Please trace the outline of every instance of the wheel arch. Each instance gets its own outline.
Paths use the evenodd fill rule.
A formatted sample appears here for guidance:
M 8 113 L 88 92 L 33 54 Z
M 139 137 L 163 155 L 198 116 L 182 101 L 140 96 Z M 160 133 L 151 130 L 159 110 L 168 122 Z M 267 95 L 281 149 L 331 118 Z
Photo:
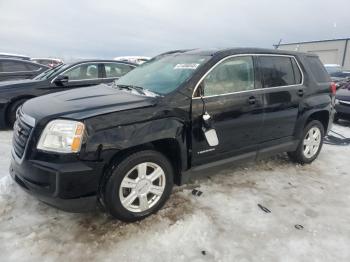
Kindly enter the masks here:
M 8 117 L 9 111 L 12 105 L 16 102 L 20 100 L 28 100 L 36 97 L 37 96 L 29 95 L 22 95 L 15 97 L 10 100 L 7 104 L 4 111 L 4 116 L 5 122 L 8 126 L 9 123 L 7 122 L 9 121 Z
M 314 110 L 310 111 L 302 117 L 300 119 L 296 127 L 295 136 L 296 138 L 300 139 L 303 133 L 304 127 L 313 120 L 317 120 L 320 121 L 324 128 L 325 135 L 326 135 L 328 130 L 330 127 L 330 120 L 331 116 L 330 115 L 330 111 L 326 109 L 322 109 L 318 110 Z
M 137 145 L 132 146 L 121 150 L 115 151 L 111 156 L 109 160 L 105 165 L 103 169 L 102 176 L 100 180 L 99 187 L 99 192 L 103 192 L 105 184 L 111 174 L 110 170 L 111 171 L 115 165 L 116 165 L 124 159 L 134 153 L 145 150 L 153 150 L 159 152 L 168 158 L 174 169 L 174 183 L 180 186 L 181 182 L 181 171 L 187 168 L 187 154 L 183 156 L 183 150 L 181 145 L 179 141 L 175 138 L 164 138 Z

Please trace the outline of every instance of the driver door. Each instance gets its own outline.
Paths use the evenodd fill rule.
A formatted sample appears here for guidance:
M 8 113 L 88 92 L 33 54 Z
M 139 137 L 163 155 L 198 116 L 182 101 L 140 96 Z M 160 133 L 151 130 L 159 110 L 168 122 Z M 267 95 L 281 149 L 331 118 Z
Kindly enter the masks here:
M 194 165 L 199 165 L 240 155 L 255 158 L 263 121 L 263 105 L 261 89 L 256 90 L 257 84 L 256 78 L 255 61 L 252 56 L 235 56 L 223 60 L 210 70 L 199 84 L 198 88 L 202 90 L 202 98 L 200 92 L 196 92 L 192 100 L 192 159 Z M 211 125 L 216 131 L 219 144 L 216 146 L 209 146 L 203 131 L 203 123 L 202 116 L 205 111 L 211 116 Z

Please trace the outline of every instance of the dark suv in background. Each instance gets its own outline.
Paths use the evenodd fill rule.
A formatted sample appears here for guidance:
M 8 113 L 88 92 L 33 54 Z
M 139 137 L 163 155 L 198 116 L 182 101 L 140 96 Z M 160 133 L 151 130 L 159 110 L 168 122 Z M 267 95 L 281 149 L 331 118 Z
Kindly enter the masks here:
M 111 60 L 87 60 L 85 61 L 81 61 L 70 64 L 62 64 L 37 76 L 34 80 L 27 80 L 7 82 L 0 83 L 0 128 L 12 127 L 16 117 L 16 111 L 24 102 L 31 98 L 55 92 L 96 85 L 103 83 L 110 83 L 127 73 L 136 67 L 136 65 L 131 63 Z M 89 94 L 81 93 L 82 97 L 84 95 L 89 96 Z M 33 65 L 39 66 L 37 63 Z M 78 92 L 84 92 L 83 90 Z
M 8 58 L 0 58 L 0 82 L 3 81 L 8 81 L 24 79 L 32 79 L 36 77 L 36 76 L 49 69 L 49 67 L 47 66 L 24 60 Z
M 257 159 L 272 154 L 287 152 L 293 161 L 303 164 L 309 163 L 316 159 L 321 149 L 324 137 L 333 122 L 335 89 L 317 55 L 261 49 L 226 49 L 222 50 L 180 50 L 160 55 L 122 77 L 112 85 L 103 85 L 43 96 L 26 102 L 19 111 L 14 130 L 11 171 L 12 177 L 23 189 L 49 204 L 69 211 L 80 211 L 94 208 L 98 203 L 115 217 L 125 221 L 133 221 L 144 218 L 160 209 L 171 194 L 173 184 L 185 183 L 190 176 L 207 168 L 245 159 Z

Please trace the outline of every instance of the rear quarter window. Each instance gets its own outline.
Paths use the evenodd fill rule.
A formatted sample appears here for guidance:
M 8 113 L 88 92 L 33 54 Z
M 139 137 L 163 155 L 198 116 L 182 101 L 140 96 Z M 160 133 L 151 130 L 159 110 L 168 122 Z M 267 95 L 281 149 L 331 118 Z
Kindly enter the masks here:
M 295 61 L 294 57 L 284 56 L 274 56 L 263 56 L 259 57 L 259 64 L 262 75 L 264 87 L 266 88 L 283 86 L 287 86 L 301 84 L 302 79 L 300 70 Z
M 330 82 L 331 81 L 327 71 L 326 70 L 319 58 L 315 56 L 307 56 L 306 60 L 310 70 L 315 79 L 318 83 Z

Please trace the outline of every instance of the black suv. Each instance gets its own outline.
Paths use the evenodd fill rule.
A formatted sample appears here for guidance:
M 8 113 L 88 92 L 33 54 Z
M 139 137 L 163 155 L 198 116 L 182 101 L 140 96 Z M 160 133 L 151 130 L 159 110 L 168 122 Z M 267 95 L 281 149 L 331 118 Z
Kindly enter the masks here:
M 48 67 L 30 62 L 26 62 L 39 67 L 41 66 L 46 68 L 46 71 L 36 77 L 32 80 L 23 80 L 0 83 L 0 128 L 12 127 L 16 118 L 16 111 L 23 103 L 29 99 L 51 93 L 60 91 L 96 85 L 103 83 L 110 83 L 127 73 L 136 67 L 136 65 L 131 63 L 111 60 L 86 60 L 77 62 L 69 64 L 63 64 L 49 70 Z
M 43 96 L 26 102 L 19 111 L 14 130 L 12 157 L 10 172 L 15 181 L 25 190 L 47 203 L 68 211 L 81 211 L 93 208 L 98 203 L 115 217 L 125 221 L 133 221 L 144 218 L 160 209 L 170 195 L 173 185 L 186 182 L 190 176 L 207 168 L 242 159 L 257 159 L 266 155 L 285 152 L 295 161 L 303 164 L 312 162 L 319 154 L 324 138 L 333 120 L 335 87 L 317 56 L 299 53 L 260 49 L 226 49 L 222 50 L 180 50 L 159 55 L 121 78 L 111 86 L 103 85 Z

